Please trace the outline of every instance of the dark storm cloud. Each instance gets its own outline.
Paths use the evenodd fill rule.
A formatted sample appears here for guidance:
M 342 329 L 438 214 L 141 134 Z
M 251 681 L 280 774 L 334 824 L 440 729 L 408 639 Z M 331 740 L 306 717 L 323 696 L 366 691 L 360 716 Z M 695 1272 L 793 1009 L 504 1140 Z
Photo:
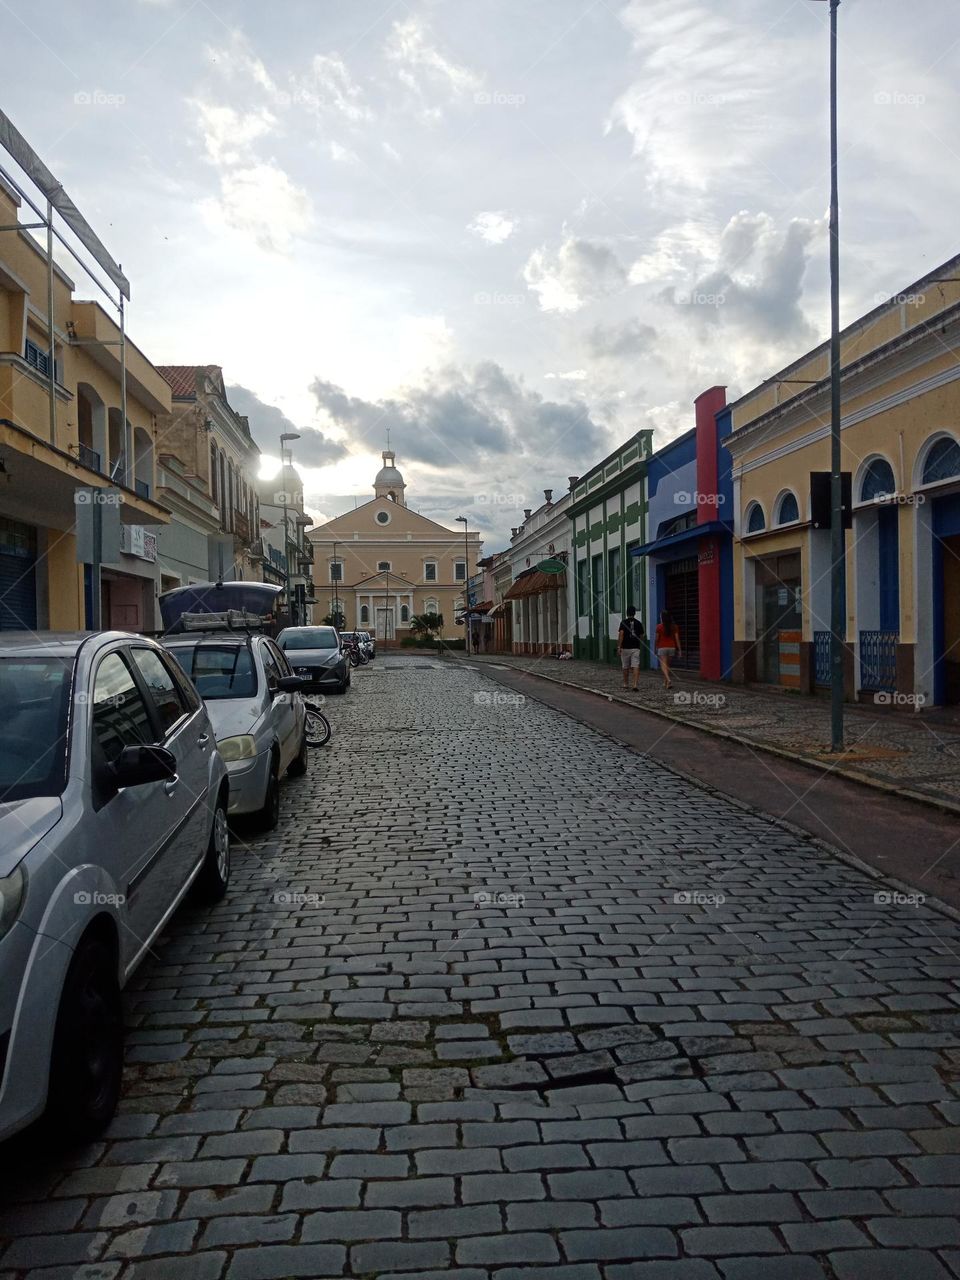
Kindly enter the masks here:
M 648 353 L 657 340 L 657 332 L 652 326 L 643 323 L 634 317 L 620 324 L 606 325 L 598 324 L 587 335 L 588 344 L 592 355 L 599 358 L 614 357 L 641 356 Z
M 354 444 L 375 449 L 381 446 L 389 427 L 394 446 L 402 449 L 404 457 L 438 467 L 461 465 L 497 464 L 498 460 L 534 456 L 589 457 L 605 445 L 606 431 L 591 418 L 589 407 L 580 399 L 562 403 L 547 400 L 507 374 L 496 362 L 484 362 L 469 371 L 448 367 L 430 378 L 424 386 L 407 389 L 402 396 L 374 402 L 346 395 L 337 385 L 317 378 L 311 387 L 319 405 Z
M 279 455 L 279 438 L 282 433 L 298 432 L 301 438 L 294 443 L 296 461 L 307 467 L 323 467 L 345 457 L 347 452 L 343 445 L 331 440 L 316 428 L 296 426 L 278 407 L 264 403 L 253 391 L 236 384 L 227 388 L 228 401 L 236 412 L 248 417 L 253 438 L 264 453 Z

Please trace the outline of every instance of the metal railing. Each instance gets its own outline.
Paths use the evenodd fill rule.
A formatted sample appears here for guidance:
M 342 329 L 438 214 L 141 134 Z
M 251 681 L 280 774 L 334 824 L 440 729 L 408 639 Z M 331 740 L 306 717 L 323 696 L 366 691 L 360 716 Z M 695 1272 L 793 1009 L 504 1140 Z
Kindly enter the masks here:
M 143 498 L 149 498 L 150 494 L 150 487 L 148 482 L 139 479 L 135 479 L 134 484 L 135 491 L 137 495 Z
M 859 649 L 861 674 L 860 683 L 861 689 L 869 691 L 888 691 L 892 692 L 896 690 L 896 662 L 899 634 L 895 632 L 877 631 L 859 631 Z
M 829 687 L 831 680 L 831 631 L 815 631 L 813 635 L 814 643 L 814 673 L 815 685 L 821 687 Z
M 81 464 L 90 469 L 99 473 L 101 469 L 101 456 L 99 452 L 81 442 L 78 446 L 78 458 Z

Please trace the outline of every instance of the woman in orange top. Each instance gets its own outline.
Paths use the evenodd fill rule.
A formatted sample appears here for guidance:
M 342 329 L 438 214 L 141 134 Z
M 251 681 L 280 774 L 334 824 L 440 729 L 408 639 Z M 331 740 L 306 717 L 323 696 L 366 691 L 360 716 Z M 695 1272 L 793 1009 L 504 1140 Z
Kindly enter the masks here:
M 655 649 L 663 677 L 666 690 L 671 688 L 671 676 L 670 663 L 673 658 L 682 656 L 681 642 L 679 628 L 668 611 L 664 610 L 661 613 L 655 636 Z

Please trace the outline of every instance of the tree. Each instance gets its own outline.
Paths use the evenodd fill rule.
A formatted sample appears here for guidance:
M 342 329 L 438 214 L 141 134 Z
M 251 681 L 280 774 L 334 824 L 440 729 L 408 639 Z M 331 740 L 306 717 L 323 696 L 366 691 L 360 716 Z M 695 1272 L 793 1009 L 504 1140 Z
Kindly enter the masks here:
M 410 620 L 410 631 L 419 638 L 428 642 L 434 642 L 442 631 L 444 626 L 443 614 L 432 612 L 413 616 Z
M 341 630 L 345 628 L 345 616 L 341 613 L 329 612 L 322 620 L 322 625 L 333 626 Z

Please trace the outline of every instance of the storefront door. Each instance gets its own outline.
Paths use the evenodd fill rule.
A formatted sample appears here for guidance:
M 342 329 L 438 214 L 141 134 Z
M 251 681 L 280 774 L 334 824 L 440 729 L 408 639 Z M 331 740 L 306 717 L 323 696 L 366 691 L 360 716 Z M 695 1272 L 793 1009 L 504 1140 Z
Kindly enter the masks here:
M 756 564 L 757 675 L 762 682 L 799 688 L 799 649 L 802 633 L 802 591 L 799 552 L 757 560 Z
M 36 531 L 29 525 L 0 517 L 0 630 L 35 630 L 37 626 L 36 573 Z
M 697 558 L 693 557 L 668 563 L 664 567 L 664 606 L 670 613 L 679 628 L 683 650 L 683 658 L 675 659 L 674 665 L 691 670 L 698 670 L 700 662 L 699 575 Z

